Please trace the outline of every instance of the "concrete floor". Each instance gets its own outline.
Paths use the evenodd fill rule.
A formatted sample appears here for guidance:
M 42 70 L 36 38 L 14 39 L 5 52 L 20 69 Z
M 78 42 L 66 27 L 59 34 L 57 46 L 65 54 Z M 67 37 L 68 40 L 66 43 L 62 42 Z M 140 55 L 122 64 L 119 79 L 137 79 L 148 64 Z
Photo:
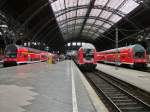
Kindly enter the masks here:
M 89 96 L 87 91 L 84 86 L 75 68 L 71 68 L 76 66 L 72 64 L 72 61 L 64 61 L 53 65 L 45 63 L 46 62 L 41 63 L 31 64 L 6 68 L 0 69 L 0 112 L 54 112 L 96 112 L 95 108 Z M 75 92 L 76 98 L 77 110 L 79 111 L 74 111 L 73 97 L 72 88 L 72 78 L 74 74 Z M 103 112 L 105 111 L 100 111 Z
M 144 90 L 148 92 L 150 92 L 150 73 L 146 72 L 144 72 L 132 69 L 125 68 L 121 67 L 117 67 L 117 70 L 115 66 L 113 66 L 105 64 L 98 64 L 97 69 L 103 71 L 103 72 L 113 76 L 120 79 L 133 85 Z

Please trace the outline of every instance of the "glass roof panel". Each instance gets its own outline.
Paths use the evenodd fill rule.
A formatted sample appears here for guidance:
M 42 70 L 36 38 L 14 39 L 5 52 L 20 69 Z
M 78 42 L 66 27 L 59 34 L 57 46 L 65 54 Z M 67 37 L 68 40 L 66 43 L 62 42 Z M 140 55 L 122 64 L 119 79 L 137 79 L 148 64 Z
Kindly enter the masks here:
M 111 27 L 111 25 L 105 23 L 103 26 L 103 27 L 107 28 L 107 29 Z
M 66 19 L 66 15 L 64 15 L 66 14 L 62 15 L 57 18 L 56 18 L 58 22 Z
M 88 5 L 90 2 L 90 0 L 79 0 L 78 5 Z
M 96 33 L 93 33 L 95 34 L 91 37 L 96 39 L 96 38 L 100 36 Z
M 111 15 L 113 16 L 109 19 L 115 23 L 119 21 L 121 18 L 120 16 L 116 15 Z
M 81 29 L 81 26 L 75 26 L 75 29 Z
M 108 1 L 109 0 L 96 0 L 94 5 L 100 5 L 104 6 Z
M 110 0 L 110 1 L 107 6 L 110 7 L 115 8 L 113 9 L 117 9 L 119 6 L 120 4 L 121 6 L 121 2 L 122 4 L 124 0 Z
M 76 11 L 70 11 L 72 12 L 65 13 L 67 14 L 67 18 L 71 18 L 76 16 Z
M 75 24 L 75 20 L 73 21 L 66 22 L 69 24 L 70 25 L 71 25 Z
M 91 23 L 91 24 L 95 22 L 95 19 L 87 19 L 87 23 Z
M 99 28 L 98 32 L 103 33 L 104 33 L 104 30 L 100 29 Z
M 92 33 L 91 33 L 84 31 L 83 30 L 82 35 L 85 36 L 91 37 Z
M 82 24 L 84 20 L 85 19 L 76 19 L 76 24 Z
M 87 34 L 93 35 L 91 34 L 96 33 L 92 31 L 87 29 L 84 29 L 82 33 L 83 35 L 84 33 Z
M 104 22 L 97 20 L 96 20 L 95 24 L 98 25 L 102 25 Z
M 122 7 L 120 9 L 121 11 L 127 14 L 129 13 L 134 9 L 140 5 L 132 0 L 128 0 L 126 4 Z
M 94 31 L 98 30 L 98 28 L 96 27 L 92 27 L 90 28 Z
M 69 7 L 77 6 L 77 0 L 65 0 L 66 5 L 67 9 Z
M 101 15 L 99 17 L 107 19 L 112 13 L 113 12 L 103 11 Z
M 93 32 L 93 34 L 92 35 L 99 34 L 99 33 L 104 33 L 104 30 L 93 27 L 91 28 L 92 31 L 95 31 L 95 32 Z M 96 32 L 98 32 L 96 33 Z M 99 36 L 99 35 L 98 35 Z
M 100 36 L 99 35 L 98 33 L 97 33 L 92 33 L 91 38 L 95 39 Z
M 60 29 L 64 28 L 65 26 L 66 28 L 66 24 L 64 24 L 60 26 Z
M 58 11 L 62 9 L 61 5 L 60 7 L 60 0 L 58 0 L 54 2 L 53 1 L 52 5 L 51 5 L 54 12 Z M 61 0 L 62 3 L 63 0 Z
M 87 11 L 87 9 L 78 9 L 77 12 L 77 16 L 85 16 Z
M 100 9 L 92 9 L 89 16 L 98 16 L 101 11 Z
M 90 26 L 85 25 L 84 29 L 85 28 L 86 29 L 90 29 L 92 27 Z

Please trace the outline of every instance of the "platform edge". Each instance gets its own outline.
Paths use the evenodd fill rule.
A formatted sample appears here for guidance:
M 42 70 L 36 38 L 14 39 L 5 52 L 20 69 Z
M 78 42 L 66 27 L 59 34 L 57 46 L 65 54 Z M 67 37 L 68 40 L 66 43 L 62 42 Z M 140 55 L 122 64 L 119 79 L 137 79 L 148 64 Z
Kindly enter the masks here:
M 108 110 L 99 97 L 96 93 L 95 90 L 94 90 L 86 79 L 84 75 L 83 75 L 79 69 L 80 68 L 77 68 L 74 62 L 71 62 L 75 65 L 74 66 L 79 74 L 81 80 L 84 86 L 87 91 L 92 104 L 93 104 L 94 108 L 95 108 L 96 112 L 110 112 Z

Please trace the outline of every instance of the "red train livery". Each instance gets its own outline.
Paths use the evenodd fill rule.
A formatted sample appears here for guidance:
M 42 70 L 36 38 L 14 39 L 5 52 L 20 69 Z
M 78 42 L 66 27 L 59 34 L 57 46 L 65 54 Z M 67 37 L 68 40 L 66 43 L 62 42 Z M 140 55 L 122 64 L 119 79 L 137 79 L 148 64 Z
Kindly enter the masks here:
M 42 61 L 46 61 L 48 58 L 49 53 L 47 52 L 34 49 L 26 47 L 22 47 L 17 45 L 11 44 L 12 45 L 8 45 L 5 50 L 5 56 L 3 60 L 3 66 L 14 65 L 21 64 L 30 63 Z
M 80 68 L 84 70 L 90 70 L 95 69 L 96 65 L 97 65 L 96 58 L 96 49 L 93 47 L 84 47 L 86 46 L 79 48 L 79 50 L 77 52 L 76 56 L 76 60 L 77 66 L 78 64 Z
M 126 47 L 122 47 L 117 49 L 106 50 L 108 51 L 97 52 L 97 61 L 107 63 L 117 63 L 119 65 L 130 65 L 132 67 L 146 67 L 147 63 L 147 61 L 146 50 L 141 45 L 137 44 L 133 45 L 131 45 Z

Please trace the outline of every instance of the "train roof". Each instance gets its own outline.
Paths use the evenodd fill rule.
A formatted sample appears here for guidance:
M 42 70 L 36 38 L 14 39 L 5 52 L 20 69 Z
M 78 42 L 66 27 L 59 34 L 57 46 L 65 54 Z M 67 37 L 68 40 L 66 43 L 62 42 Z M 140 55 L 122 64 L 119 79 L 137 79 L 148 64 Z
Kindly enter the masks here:
M 144 47 L 142 45 L 138 44 L 133 44 L 135 45 L 131 45 L 123 47 L 118 48 L 118 50 L 123 49 L 130 48 L 134 48 L 139 49 L 139 48 L 144 50 Z M 115 49 L 105 50 L 107 51 L 102 51 L 100 52 L 104 52 L 116 50 L 116 48 Z
M 10 47 L 11 48 L 15 48 L 16 46 L 16 49 L 22 48 L 25 49 L 33 51 L 32 50 L 39 52 L 40 52 L 42 51 L 37 49 L 27 47 L 21 46 L 15 44 L 11 44 L 7 46 L 6 47 L 6 48 Z M 43 51 L 41 52 L 46 52 L 47 51 Z
M 84 45 L 80 48 L 87 49 L 95 49 L 94 45 L 93 45 L 89 43 L 85 43 L 85 45 Z

